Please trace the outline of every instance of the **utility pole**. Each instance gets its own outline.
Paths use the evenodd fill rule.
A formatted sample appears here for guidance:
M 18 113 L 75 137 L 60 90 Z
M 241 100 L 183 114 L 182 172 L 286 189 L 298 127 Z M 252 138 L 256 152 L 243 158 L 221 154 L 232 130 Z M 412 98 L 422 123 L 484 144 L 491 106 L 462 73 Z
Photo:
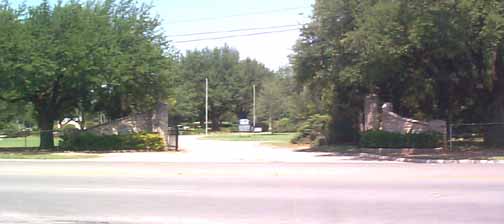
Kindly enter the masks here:
M 253 132 L 256 126 L 256 86 L 254 83 L 253 88 Z
M 206 78 L 205 81 L 205 135 L 208 135 L 208 78 Z

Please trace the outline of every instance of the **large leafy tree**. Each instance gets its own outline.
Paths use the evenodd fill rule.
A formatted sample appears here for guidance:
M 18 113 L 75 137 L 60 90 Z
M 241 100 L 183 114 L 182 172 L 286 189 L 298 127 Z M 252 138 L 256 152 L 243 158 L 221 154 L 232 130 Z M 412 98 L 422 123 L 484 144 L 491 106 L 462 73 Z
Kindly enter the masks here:
M 355 32 L 348 33 L 352 43 L 366 43 L 366 47 L 361 44 L 354 46 L 365 50 L 359 56 L 363 66 L 366 70 L 366 79 L 373 80 L 373 85 L 380 87 L 382 96 L 387 92 L 400 108 L 403 113 L 411 115 L 420 114 L 425 117 L 446 119 L 450 122 L 503 122 L 502 111 L 504 103 L 501 98 L 502 94 L 499 89 L 501 77 L 499 65 L 503 59 L 498 53 L 502 47 L 503 10 L 501 1 L 482 1 L 467 0 L 463 1 L 438 1 L 418 2 L 400 1 L 396 2 L 380 1 L 370 6 L 359 15 L 358 28 Z M 485 141 L 494 145 L 501 141 L 498 136 L 500 131 L 489 128 Z M 381 74 L 372 72 L 376 65 L 393 69 Z
M 359 104 L 365 94 L 372 92 L 379 94 L 382 99 L 393 102 L 400 114 L 425 119 L 436 118 L 445 119 L 451 122 L 504 122 L 503 112 L 504 104 L 502 89 L 502 44 L 504 19 L 502 1 L 482 1 L 472 0 L 450 1 L 407 1 L 367 0 L 363 1 L 343 0 L 318 0 L 315 5 L 313 21 L 305 28 L 294 58 L 294 62 L 299 80 L 310 85 L 322 81 L 328 83 L 324 89 L 331 89 L 330 93 L 333 97 L 332 107 L 337 109 L 332 111 L 334 122 L 340 117 L 337 113 L 345 110 L 356 112 L 360 110 Z M 491 144 L 499 143 L 498 130 L 489 130 L 485 140 Z M 354 117 L 354 131 L 358 119 Z
M 132 111 L 133 107 L 144 108 L 145 103 L 150 104 L 159 99 L 163 92 L 159 85 L 163 83 L 162 71 L 166 61 L 166 43 L 158 30 L 159 22 L 149 14 L 150 7 L 126 0 L 120 1 L 107 0 L 107 1 L 90 1 L 82 3 L 78 1 L 60 2 L 53 7 L 46 1 L 35 7 L 22 7 L 15 9 L 6 4 L 0 5 L 0 75 L 2 79 L 0 91 L 0 99 L 10 102 L 31 102 L 34 106 L 39 128 L 41 129 L 41 148 L 50 148 L 54 145 L 52 131 L 54 122 L 76 108 L 84 110 L 102 110 L 114 118 Z
M 344 142 L 355 141 L 358 128 L 359 111 L 365 84 L 362 78 L 360 69 L 354 66 L 357 53 L 349 49 L 345 41 L 347 33 L 356 28 L 354 10 L 358 9 L 359 1 L 348 1 L 338 0 L 336 1 L 315 1 L 313 20 L 302 29 L 302 35 L 295 47 L 295 54 L 292 58 L 293 66 L 297 80 L 311 90 L 310 93 L 317 101 L 322 102 L 327 100 L 331 101 L 324 110 L 332 115 L 330 142 Z

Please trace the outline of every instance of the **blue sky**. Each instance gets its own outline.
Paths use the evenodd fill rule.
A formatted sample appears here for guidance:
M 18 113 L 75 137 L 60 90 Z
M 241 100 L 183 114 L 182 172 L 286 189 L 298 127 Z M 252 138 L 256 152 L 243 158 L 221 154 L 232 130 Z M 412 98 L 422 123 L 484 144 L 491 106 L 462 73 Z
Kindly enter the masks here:
M 311 7 L 315 0 L 185 0 L 141 0 L 147 3 L 151 3 L 155 6 L 154 13 L 159 15 L 163 21 L 163 28 L 168 36 L 174 41 L 173 45 L 182 52 L 193 49 L 200 49 L 206 47 L 212 48 L 226 44 L 239 50 L 242 58 L 248 57 L 257 59 L 271 69 L 276 69 L 289 63 L 288 57 L 292 52 L 292 47 L 299 35 L 299 31 L 296 26 L 307 22 L 311 13 Z M 181 36 L 175 35 L 254 28 L 274 27 L 285 26 L 281 28 L 252 30 L 246 31 L 205 35 Z M 203 40 L 181 43 L 181 41 L 215 38 L 234 35 L 241 35 L 262 33 L 272 31 L 276 33 L 211 40 Z M 25 2 L 29 5 L 39 4 L 42 0 L 29 0 Z M 10 1 L 15 4 L 23 1 Z M 286 32 L 275 32 L 281 30 Z

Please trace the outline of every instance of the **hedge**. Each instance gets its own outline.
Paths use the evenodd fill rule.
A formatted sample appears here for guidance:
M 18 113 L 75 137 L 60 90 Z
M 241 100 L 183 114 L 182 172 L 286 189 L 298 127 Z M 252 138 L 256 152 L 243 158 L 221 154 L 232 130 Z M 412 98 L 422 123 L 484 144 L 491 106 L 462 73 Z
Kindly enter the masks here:
M 125 135 L 97 135 L 92 133 L 80 132 L 79 133 L 69 134 L 62 136 L 62 140 L 59 145 L 60 149 L 77 151 L 82 150 L 114 150 L 135 149 L 160 150 L 164 150 L 164 144 L 162 139 L 158 133 L 137 133 Z
M 366 148 L 436 148 L 442 145 L 442 138 L 441 134 L 432 132 L 426 133 L 414 133 L 406 134 L 396 133 L 381 131 L 367 131 L 369 132 L 362 133 L 360 137 L 360 146 Z

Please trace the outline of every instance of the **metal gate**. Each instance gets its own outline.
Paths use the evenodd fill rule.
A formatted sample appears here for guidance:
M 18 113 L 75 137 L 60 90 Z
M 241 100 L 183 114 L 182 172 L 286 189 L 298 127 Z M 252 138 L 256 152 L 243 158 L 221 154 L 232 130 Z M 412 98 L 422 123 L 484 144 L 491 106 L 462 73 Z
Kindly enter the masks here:
M 178 145 L 179 131 L 177 127 L 168 127 L 168 146 L 167 144 L 168 149 L 173 150 L 177 150 L 177 152 L 179 147 Z

